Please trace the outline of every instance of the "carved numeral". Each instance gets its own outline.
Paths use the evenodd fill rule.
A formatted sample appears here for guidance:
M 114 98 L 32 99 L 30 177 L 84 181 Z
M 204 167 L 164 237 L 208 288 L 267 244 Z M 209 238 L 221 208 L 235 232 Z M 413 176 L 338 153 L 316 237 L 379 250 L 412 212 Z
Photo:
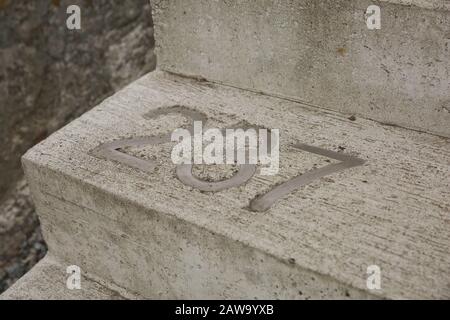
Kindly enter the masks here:
M 117 140 L 116 141 L 104 143 L 91 151 L 91 155 L 107 160 L 111 160 L 126 164 L 136 169 L 150 173 L 154 171 L 156 164 L 154 161 L 140 159 L 122 152 L 121 149 L 128 147 L 143 147 L 149 145 L 156 145 L 166 143 L 171 141 L 171 133 L 167 133 L 162 135 L 154 136 L 137 137 Z M 152 119 L 162 115 L 166 115 L 174 113 L 180 114 L 194 121 L 207 121 L 207 116 L 203 113 L 181 106 L 176 105 L 171 107 L 157 109 L 146 113 L 143 117 L 146 119 Z M 190 126 L 188 130 L 192 130 Z
M 309 145 L 298 143 L 293 146 L 294 148 L 340 161 L 340 162 L 328 165 L 324 167 L 308 171 L 287 181 L 280 185 L 276 186 L 266 193 L 251 200 L 249 206 L 250 210 L 260 212 L 268 210 L 275 202 L 293 192 L 317 179 L 336 172 L 349 168 L 361 165 L 366 161 L 355 157 Z M 140 159 L 122 152 L 121 149 L 132 146 L 137 147 L 166 143 L 171 141 L 170 132 L 164 135 L 129 138 L 105 143 L 91 151 L 91 154 L 97 157 L 123 163 L 140 170 L 151 173 L 154 169 L 156 165 L 154 161 Z M 199 179 L 192 174 L 192 165 L 188 164 L 177 165 L 176 171 L 178 179 L 185 184 L 203 191 L 215 192 L 242 185 L 248 181 L 256 173 L 256 166 L 248 164 L 240 165 L 237 173 L 232 177 L 226 180 L 214 182 L 210 182 Z M 181 106 L 173 106 L 173 107 L 158 109 L 145 114 L 143 118 L 152 119 L 165 114 L 178 113 L 194 121 L 201 121 L 205 124 L 208 119 L 206 115 L 200 112 Z M 188 130 L 192 130 L 191 126 Z
M 304 151 L 334 159 L 340 161 L 339 163 L 334 163 L 318 169 L 311 170 L 301 175 L 295 177 L 289 180 L 284 183 L 273 188 L 268 192 L 254 199 L 250 203 L 250 208 L 251 210 L 260 212 L 268 210 L 275 202 L 305 185 L 311 183 L 312 181 L 341 170 L 361 165 L 366 161 L 355 157 L 332 151 L 300 143 L 296 143 L 293 147 Z

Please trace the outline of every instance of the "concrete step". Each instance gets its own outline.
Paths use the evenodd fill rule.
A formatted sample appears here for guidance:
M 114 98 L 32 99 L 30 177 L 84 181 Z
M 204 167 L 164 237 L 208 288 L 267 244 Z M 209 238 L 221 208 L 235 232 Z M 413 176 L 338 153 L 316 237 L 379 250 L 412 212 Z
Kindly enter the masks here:
M 318 298 L 450 298 L 450 227 L 450 141 L 446 138 L 352 117 L 317 109 L 292 100 L 274 97 L 192 78 L 156 71 L 141 78 L 31 149 L 23 158 L 24 167 L 34 198 L 50 253 L 64 263 L 79 265 L 82 271 L 94 275 L 106 285 L 115 285 L 146 298 L 284 298 L 295 299 Z M 174 143 L 167 143 L 164 137 L 177 128 L 190 125 L 192 118 L 207 119 L 206 127 L 231 128 L 241 125 L 280 129 L 280 172 L 276 175 L 264 176 L 257 170 L 248 181 L 216 192 L 201 190 L 184 183 L 169 156 Z M 367 269 L 374 265 L 381 269 L 381 289 L 372 290 L 367 287 Z M 230 172 L 210 171 L 204 166 L 193 171 L 208 182 L 222 179 Z M 277 191 L 277 195 L 266 198 L 261 196 L 292 180 L 299 184 Z M 309 171 L 322 169 L 317 177 Z
M 68 289 L 67 284 L 67 265 L 48 255 L 24 276 L 11 287 L 6 292 L 0 296 L 0 300 L 112 300 L 139 299 L 138 296 L 131 294 L 120 288 L 112 289 L 95 280 L 83 276 L 81 279 L 81 289 Z
M 209 80 L 298 100 L 309 105 L 349 114 L 353 114 L 385 123 L 398 125 L 450 137 L 450 51 L 450 0 L 319 0 L 299 0 L 287 2 L 275 0 L 259 1 L 159 0 L 152 2 L 158 63 L 160 69 L 180 74 L 199 75 Z M 367 27 L 368 8 L 376 4 L 380 9 L 381 22 L 380 29 L 371 30 Z

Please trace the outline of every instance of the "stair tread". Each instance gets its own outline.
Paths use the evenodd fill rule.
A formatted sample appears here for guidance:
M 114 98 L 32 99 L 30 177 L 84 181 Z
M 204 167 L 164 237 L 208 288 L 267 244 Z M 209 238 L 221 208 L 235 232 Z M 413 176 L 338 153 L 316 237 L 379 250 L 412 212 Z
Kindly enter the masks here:
M 58 261 L 53 257 L 47 255 L 24 276 L 5 292 L 0 296 L 0 300 L 113 300 L 136 299 L 136 296 L 122 292 L 116 291 L 82 275 L 80 285 L 80 289 L 68 289 L 66 283 L 69 274 L 66 273 L 66 265 Z
M 224 236 L 266 253 L 282 261 L 332 278 L 366 292 L 366 266 L 377 265 L 381 268 L 382 289 L 370 293 L 387 298 L 430 297 L 450 297 L 450 257 L 449 253 L 450 229 L 450 141 L 446 138 L 378 123 L 360 118 L 356 119 L 330 111 L 312 108 L 297 102 L 162 72 L 155 71 L 134 82 L 30 150 L 23 158 L 25 169 L 30 165 L 39 166 L 41 175 L 61 174 L 86 186 L 86 195 L 71 191 L 67 182 L 40 183 L 40 191 L 55 199 L 89 210 L 89 214 L 102 216 L 103 221 L 125 222 L 133 217 L 111 207 L 100 212 L 100 200 L 91 195 L 92 188 L 100 190 L 124 203 L 129 203 L 148 209 L 149 214 L 160 212 L 210 232 Z M 178 105 L 197 110 L 209 115 L 211 126 L 231 126 L 242 121 L 255 125 L 281 130 L 280 174 L 273 176 L 256 175 L 243 186 L 214 193 L 203 193 L 181 183 L 175 176 L 175 166 L 164 148 L 130 148 L 127 153 L 150 158 L 156 155 L 157 169 L 152 173 L 136 169 L 126 164 L 93 156 L 91 151 L 103 143 L 125 138 L 162 134 L 174 129 L 184 122 L 175 116 L 162 116 L 157 119 L 145 119 L 148 111 Z M 363 165 L 338 172 L 312 182 L 278 201 L 266 212 L 254 212 L 247 209 L 250 199 L 311 168 L 327 165 L 327 158 L 291 148 L 297 142 L 358 157 L 366 161 Z M 146 226 L 143 220 L 141 234 L 134 232 L 126 235 L 130 240 L 142 243 Z M 116 230 L 118 234 L 126 231 Z

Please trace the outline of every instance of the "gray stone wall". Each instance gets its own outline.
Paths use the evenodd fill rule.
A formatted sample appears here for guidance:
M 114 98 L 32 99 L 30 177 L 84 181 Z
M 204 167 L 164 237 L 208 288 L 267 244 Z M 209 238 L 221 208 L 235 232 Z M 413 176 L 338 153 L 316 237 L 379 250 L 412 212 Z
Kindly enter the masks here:
M 39 257 L 45 252 L 37 229 L 38 223 L 22 177 L 20 157 L 26 150 L 71 120 L 89 109 L 121 87 L 153 69 L 155 65 L 155 58 L 152 50 L 154 43 L 150 6 L 148 0 L 121 1 L 117 0 L 37 0 L 33 1 L 19 0 L 0 0 L 0 293 L 14 279 L 18 277 L 36 262 L 36 257 L 29 258 L 30 251 Z M 72 4 L 80 5 L 81 11 L 81 30 L 70 30 L 66 27 L 67 7 Z M 39 244 L 37 249 L 33 247 L 34 237 Z

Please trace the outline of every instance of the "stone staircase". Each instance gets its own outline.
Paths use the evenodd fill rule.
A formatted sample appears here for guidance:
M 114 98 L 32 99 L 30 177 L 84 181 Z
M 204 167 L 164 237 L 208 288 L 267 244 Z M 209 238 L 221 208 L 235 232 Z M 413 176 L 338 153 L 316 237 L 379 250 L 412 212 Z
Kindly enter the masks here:
M 50 254 L 0 298 L 4 299 L 161 299 L 240 299 L 357 299 L 450 298 L 450 142 L 449 33 L 450 28 L 449 1 L 364 1 L 264 1 L 258 2 L 189 0 L 182 1 L 152 1 L 159 70 L 142 77 L 28 151 L 23 161 Z M 257 169 L 247 180 L 212 193 L 184 183 L 170 157 L 173 144 L 165 138 L 178 127 L 189 127 L 197 114 L 206 121 L 205 127 L 233 128 L 240 124 L 280 130 L 280 169 L 278 175 L 264 176 Z M 193 168 L 193 176 L 211 186 L 231 177 L 204 164 Z M 381 30 L 368 30 L 365 21 L 366 7 L 375 3 L 382 8 Z M 83 273 L 80 291 L 66 288 L 66 266 L 78 265 Z M 380 268 L 381 287 L 373 289 L 368 284 L 370 266 Z M 259 207 L 251 205 L 282 185 L 285 191 Z M 353 166 L 338 167 L 349 159 Z

